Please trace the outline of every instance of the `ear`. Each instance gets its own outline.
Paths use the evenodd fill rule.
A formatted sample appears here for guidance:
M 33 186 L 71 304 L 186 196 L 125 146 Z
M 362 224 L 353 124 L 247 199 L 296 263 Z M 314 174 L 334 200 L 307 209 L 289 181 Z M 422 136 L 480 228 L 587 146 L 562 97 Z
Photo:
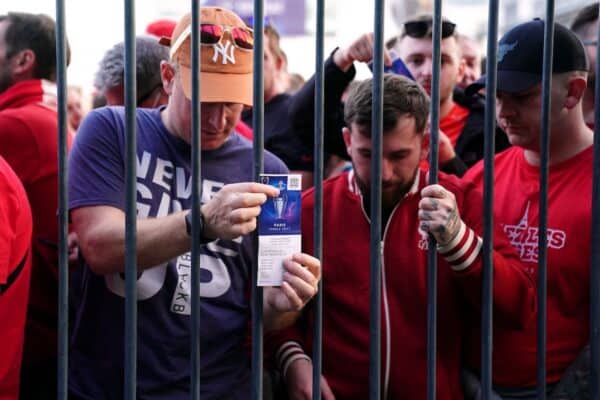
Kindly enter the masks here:
M 174 79 L 176 75 L 176 71 L 172 64 L 166 61 L 161 61 L 160 66 L 161 79 L 162 81 L 164 91 L 167 95 L 171 95 L 172 93 L 175 80 Z
M 34 72 L 36 57 L 35 53 L 30 49 L 22 50 L 12 57 L 11 63 L 14 75 L 28 79 L 32 78 Z
M 567 95 L 564 103 L 564 107 L 568 109 L 574 108 L 581 100 L 587 86 L 587 80 L 582 76 L 572 75 L 574 76 L 569 77 L 566 83 L 567 91 Z
M 351 141 L 352 143 L 351 137 L 352 133 L 351 132 L 347 127 L 343 127 L 342 129 L 342 133 L 343 137 L 346 147 L 347 152 L 350 157 L 352 157 L 351 150 Z
M 465 72 L 466 67 L 466 63 L 465 59 L 461 56 L 459 60 L 458 69 L 457 82 L 461 82 L 463 79 Z

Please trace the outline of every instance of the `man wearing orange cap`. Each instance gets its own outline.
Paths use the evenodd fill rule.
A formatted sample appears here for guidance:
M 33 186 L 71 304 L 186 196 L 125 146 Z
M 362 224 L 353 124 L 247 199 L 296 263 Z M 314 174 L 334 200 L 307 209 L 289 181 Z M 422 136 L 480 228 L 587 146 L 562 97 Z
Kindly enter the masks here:
M 244 105 L 251 105 L 252 83 L 253 34 L 238 16 L 225 9 L 205 7 L 201 11 L 201 102 L 202 186 L 200 280 L 201 308 L 201 385 L 203 398 L 246 399 L 250 390 L 250 363 L 245 344 L 250 313 L 250 273 L 254 258 L 252 233 L 256 227 L 256 218 L 268 196 L 277 196 L 278 189 L 252 182 L 252 144 L 233 130 Z M 190 301 L 191 159 L 191 17 L 189 13 L 179 21 L 170 40 L 170 62 L 161 62 L 162 85 L 169 96 L 168 104 L 160 109 L 137 109 L 137 171 L 138 349 L 137 397 L 147 399 L 188 399 L 190 390 Z M 69 382 L 71 399 L 119 399 L 123 392 L 123 338 L 125 218 L 125 135 L 123 107 L 108 107 L 92 111 L 82 124 L 70 158 L 70 213 L 85 261 L 80 286 L 73 294 L 78 309 L 73 319 Z M 290 313 L 303 307 L 316 292 L 321 262 L 305 254 L 294 254 L 283 263 L 286 270 L 282 287 L 264 288 L 264 321 L 267 329 L 280 326 Z M 267 173 L 287 173 L 285 165 L 271 153 L 265 153 L 264 168 Z

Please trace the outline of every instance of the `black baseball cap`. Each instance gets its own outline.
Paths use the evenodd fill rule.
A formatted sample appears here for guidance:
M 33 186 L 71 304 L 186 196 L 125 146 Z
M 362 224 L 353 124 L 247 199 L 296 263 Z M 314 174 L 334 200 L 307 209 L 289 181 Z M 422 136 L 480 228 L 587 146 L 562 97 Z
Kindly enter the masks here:
M 498 44 L 497 67 L 497 90 L 512 93 L 518 93 L 531 88 L 541 82 L 543 70 L 544 20 L 536 19 L 516 26 L 503 35 Z M 588 71 L 588 63 L 585 50 L 579 38 L 571 31 L 563 25 L 555 23 L 554 28 L 553 73 L 560 73 L 574 71 Z M 475 93 L 485 86 L 486 75 L 482 75 L 479 79 L 467 87 L 466 91 L 467 95 Z

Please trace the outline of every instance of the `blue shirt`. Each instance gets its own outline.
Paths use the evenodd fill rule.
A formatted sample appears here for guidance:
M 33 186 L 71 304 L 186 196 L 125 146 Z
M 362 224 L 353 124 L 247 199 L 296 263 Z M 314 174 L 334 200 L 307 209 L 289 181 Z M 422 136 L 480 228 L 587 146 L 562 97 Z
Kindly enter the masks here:
M 248 352 L 244 347 L 250 317 L 249 290 L 253 253 L 251 236 L 247 235 L 231 241 L 219 240 L 202 247 L 200 263 L 201 295 L 201 387 L 203 399 L 221 398 L 242 399 L 249 397 L 250 373 Z M 137 281 L 138 313 L 138 399 L 188 399 L 190 389 L 190 308 L 190 257 L 188 253 L 142 272 Z M 122 399 L 124 374 L 124 274 L 96 275 L 85 265 L 75 276 L 72 292 L 76 307 L 72 325 L 69 380 L 72 393 L 82 398 L 97 399 Z M 125 210 L 125 145 L 124 108 L 106 108 L 92 111 L 80 127 L 69 159 L 69 208 L 103 205 Z M 168 132 L 160 117 L 160 109 L 137 109 L 137 218 L 162 217 L 191 207 L 191 149 L 189 144 Z M 252 143 L 233 132 L 220 149 L 202 152 L 202 202 L 206 202 L 225 184 L 252 180 Z M 270 173 L 287 173 L 285 165 L 272 154 L 265 152 L 263 169 Z

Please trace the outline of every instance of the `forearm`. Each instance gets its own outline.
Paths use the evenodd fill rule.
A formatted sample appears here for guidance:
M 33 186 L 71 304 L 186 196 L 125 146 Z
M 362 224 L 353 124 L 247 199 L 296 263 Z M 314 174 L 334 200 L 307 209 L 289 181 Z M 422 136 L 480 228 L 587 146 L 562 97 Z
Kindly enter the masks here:
M 136 244 L 137 266 L 140 271 L 158 265 L 189 251 L 191 242 L 186 230 L 184 215 L 187 211 L 160 218 L 137 219 L 136 225 Z M 80 235 L 82 254 L 94 272 L 104 274 L 123 272 L 125 263 L 126 245 L 125 214 L 113 215 L 89 227 L 84 234 Z

